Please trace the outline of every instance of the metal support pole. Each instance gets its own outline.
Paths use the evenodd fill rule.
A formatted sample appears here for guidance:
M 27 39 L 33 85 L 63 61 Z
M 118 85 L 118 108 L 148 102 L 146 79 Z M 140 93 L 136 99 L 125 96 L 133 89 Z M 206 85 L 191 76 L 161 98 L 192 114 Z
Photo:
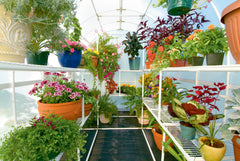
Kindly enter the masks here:
M 17 124 L 17 118 L 16 107 L 16 103 L 15 88 L 15 71 L 12 71 L 12 76 L 11 74 L 12 82 L 12 86 L 11 84 L 12 90 L 12 101 L 13 107 L 12 105 L 13 109 L 14 123 L 15 127 Z

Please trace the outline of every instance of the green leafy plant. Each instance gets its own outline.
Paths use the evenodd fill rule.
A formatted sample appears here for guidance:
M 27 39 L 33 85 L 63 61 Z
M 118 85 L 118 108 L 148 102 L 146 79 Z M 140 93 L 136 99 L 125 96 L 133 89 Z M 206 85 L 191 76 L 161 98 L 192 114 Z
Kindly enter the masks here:
M 43 73 L 46 77 L 47 78 L 39 83 L 35 83 L 33 89 L 28 94 L 36 96 L 40 98 L 42 103 L 47 103 L 51 104 L 58 103 L 63 103 L 68 102 L 77 101 L 82 97 L 84 93 L 88 91 L 88 86 L 84 83 L 79 82 L 74 80 L 71 80 L 65 77 L 64 72 L 59 73 L 57 72 L 52 72 L 54 73 L 48 72 Z
M 129 31 L 126 35 L 126 40 L 122 41 L 122 44 L 125 45 L 124 52 L 129 54 L 127 55 L 132 57 L 130 58 L 134 58 L 134 57 L 139 55 L 138 51 L 141 49 L 143 49 L 142 44 L 141 46 L 141 42 L 139 42 L 139 38 L 137 34 L 137 32 L 133 32 L 131 36 L 131 34 Z
M 60 152 L 64 152 L 67 156 L 67 160 L 77 160 L 78 158 L 77 149 L 79 148 L 82 155 L 86 150 L 82 147 L 85 145 L 86 141 L 87 134 L 83 131 L 79 131 L 80 127 L 76 122 L 69 120 L 62 119 L 56 115 L 49 114 L 48 117 L 42 117 L 38 118 L 34 117 L 33 119 L 28 122 L 29 126 L 24 127 L 20 126 L 15 128 L 7 134 L 1 139 L 2 143 L 0 147 L 0 159 L 3 160 L 50 160 L 57 156 Z
M 216 27 L 215 28 L 213 24 L 211 24 L 205 31 L 199 32 L 196 35 L 196 40 L 195 38 L 196 44 L 195 42 L 195 46 L 200 54 L 204 55 L 212 53 L 223 53 L 227 54 L 228 50 L 229 50 L 228 45 L 227 39 L 226 37 L 226 33 L 224 28 Z
M 113 102 L 111 99 L 109 94 L 105 94 L 100 96 L 99 95 L 98 101 L 99 111 L 100 115 L 102 113 L 104 113 L 105 117 L 110 119 L 110 123 L 111 123 L 113 119 L 112 118 L 113 115 L 118 115 L 118 109 L 116 105 L 116 102 Z
M 239 135 L 240 133 L 240 111 L 239 113 L 240 105 L 240 88 L 236 89 L 232 89 L 232 91 L 233 97 L 229 96 L 220 96 L 224 98 L 227 105 L 225 108 L 225 110 L 232 110 L 232 112 L 228 114 L 228 123 L 223 124 L 220 129 L 221 135 L 224 139 L 229 140 L 231 140 L 232 139 L 234 135 Z

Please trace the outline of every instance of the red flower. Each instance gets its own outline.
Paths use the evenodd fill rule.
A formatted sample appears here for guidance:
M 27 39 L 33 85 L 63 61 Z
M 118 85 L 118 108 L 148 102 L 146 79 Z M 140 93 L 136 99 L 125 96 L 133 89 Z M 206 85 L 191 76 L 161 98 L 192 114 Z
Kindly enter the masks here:
M 164 47 L 163 46 L 159 46 L 158 49 L 159 53 L 160 52 L 164 51 Z
M 202 95 L 202 92 L 200 91 L 196 91 L 194 92 L 198 95 Z

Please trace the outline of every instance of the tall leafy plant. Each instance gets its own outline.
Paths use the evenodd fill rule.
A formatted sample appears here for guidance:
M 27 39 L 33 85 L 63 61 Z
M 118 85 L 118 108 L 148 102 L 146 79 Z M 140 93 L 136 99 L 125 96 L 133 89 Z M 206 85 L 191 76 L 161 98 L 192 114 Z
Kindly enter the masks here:
M 138 51 L 141 49 L 143 49 L 143 48 L 139 40 L 139 35 L 138 37 L 137 32 L 133 32 L 131 36 L 131 34 L 129 31 L 126 35 L 126 40 L 122 41 L 122 44 L 125 45 L 124 52 L 128 53 L 128 56 L 131 56 L 133 59 L 134 57 L 139 55 Z

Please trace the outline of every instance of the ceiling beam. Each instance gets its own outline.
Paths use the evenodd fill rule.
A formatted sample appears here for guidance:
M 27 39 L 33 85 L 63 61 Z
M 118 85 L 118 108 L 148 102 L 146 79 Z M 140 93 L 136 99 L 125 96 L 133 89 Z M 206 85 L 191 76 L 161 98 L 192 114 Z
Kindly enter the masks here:
M 96 9 L 95 5 L 94 4 L 93 0 L 91 0 L 92 5 L 94 9 L 94 11 L 96 15 L 97 19 L 101 29 L 102 32 L 103 30 L 103 28 L 99 17 L 100 17 L 97 12 Z

